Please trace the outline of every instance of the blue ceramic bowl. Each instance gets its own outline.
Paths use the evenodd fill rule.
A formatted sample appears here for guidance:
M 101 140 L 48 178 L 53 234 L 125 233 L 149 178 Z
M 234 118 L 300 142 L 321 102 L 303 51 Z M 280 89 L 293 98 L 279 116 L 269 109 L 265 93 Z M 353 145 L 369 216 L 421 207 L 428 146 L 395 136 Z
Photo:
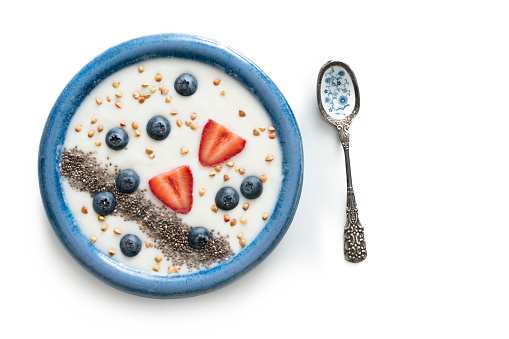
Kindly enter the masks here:
M 300 196 L 303 176 L 303 157 L 301 136 L 294 116 L 285 98 L 268 76 L 249 60 L 230 48 L 211 40 L 194 36 L 178 34 L 161 34 L 134 39 L 109 49 L 87 64 L 67 85 L 56 102 L 46 123 L 39 148 L 39 177 L 40 189 L 46 213 L 55 232 L 62 244 L 78 263 L 99 279 L 112 286 L 126 292 L 141 296 L 157 298 L 174 298 L 191 296 L 209 292 L 227 285 L 257 265 L 274 249 L 286 232 L 294 216 Z M 107 255 L 100 252 L 81 232 L 62 194 L 62 182 L 58 166 L 66 132 L 71 118 L 89 92 L 103 79 L 122 68 L 144 60 L 159 57 L 172 57 L 192 59 L 217 67 L 242 82 L 253 94 L 257 96 L 268 112 L 278 132 L 283 154 L 283 183 L 276 207 L 268 223 L 254 241 L 232 258 L 210 269 L 201 270 L 194 273 L 168 276 L 152 274 L 121 265 Z

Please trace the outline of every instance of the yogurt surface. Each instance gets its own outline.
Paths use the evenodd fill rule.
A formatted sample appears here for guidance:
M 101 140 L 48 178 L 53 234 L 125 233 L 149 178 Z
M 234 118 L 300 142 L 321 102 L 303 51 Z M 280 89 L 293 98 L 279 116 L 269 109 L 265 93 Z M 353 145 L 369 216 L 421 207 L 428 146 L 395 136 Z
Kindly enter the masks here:
M 282 174 L 282 156 L 277 131 L 270 137 L 271 119 L 257 98 L 240 82 L 219 69 L 203 63 L 185 59 L 169 58 L 158 58 L 144 61 L 124 68 L 106 78 L 93 89 L 83 101 L 71 120 L 64 144 L 67 149 L 77 147 L 86 152 L 93 152 L 98 161 L 123 169 L 133 169 L 140 178 L 139 190 L 147 189 L 146 196 L 159 206 L 165 205 L 151 192 L 148 182 L 151 178 L 187 164 L 193 173 L 193 205 L 190 213 L 177 215 L 190 226 L 200 226 L 227 236 L 232 250 L 237 253 L 254 240 L 270 218 L 281 190 Z M 100 221 L 92 206 L 92 198 L 88 192 L 77 192 L 63 179 L 64 197 L 82 233 L 90 238 L 95 237 L 94 246 L 107 255 L 112 249 L 115 253 L 111 258 L 126 266 L 153 272 L 156 257 L 164 257 L 159 249 L 145 246 L 145 241 L 152 241 L 139 228 L 135 221 L 126 221 L 120 216 L 106 216 L 106 221 Z M 220 164 L 221 168 L 205 167 L 200 164 L 198 154 L 203 128 L 209 119 L 217 121 L 246 140 L 245 148 L 230 160 L 234 165 Z M 215 196 L 219 189 L 226 186 L 232 187 L 239 193 L 240 203 L 232 210 L 214 213 L 210 208 L 215 205 Z M 156 115 L 162 115 L 171 122 L 171 132 L 165 140 L 157 141 L 149 137 L 146 131 L 147 122 Z M 255 199 L 246 199 L 240 192 L 241 183 L 247 176 L 266 177 L 262 195 Z M 122 127 L 129 134 L 129 143 L 124 149 L 117 151 L 110 149 L 105 142 L 106 132 L 115 127 Z M 184 72 L 194 76 L 198 83 L 197 92 L 190 96 L 180 96 L 174 89 L 174 80 Z M 143 246 L 139 254 L 133 257 L 125 257 L 120 250 L 119 243 L 124 234 L 135 234 L 142 240 Z M 159 274 L 167 274 L 172 263 L 164 259 L 159 264 Z M 143 103 L 132 97 L 135 92 L 147 97 Z M 225 220 L 225 215 L 231 220 L 236 219 L 235 226 Z M 109 224 L 106 232 L 100 229 L 105 224 Z M 146 148 L 151 149 L 154 156 L 150 157 Z M 88 209 L 87 215 L 81 212 L 84 206 Z M 182 267 L 180 273 L 187 273 L 187 267 Z M 114 229 L 120 230 L 121 234 L 115 234 Z M 242 209 L 247 202 L 250 208 Z M 143 65 L 143 72 L 138 71 Z

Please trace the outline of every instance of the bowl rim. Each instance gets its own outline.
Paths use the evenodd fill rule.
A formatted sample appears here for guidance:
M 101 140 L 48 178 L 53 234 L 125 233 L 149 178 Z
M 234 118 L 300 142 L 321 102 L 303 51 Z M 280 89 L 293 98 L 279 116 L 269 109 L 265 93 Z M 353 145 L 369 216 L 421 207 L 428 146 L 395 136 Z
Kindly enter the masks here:
M 90 273 L 110 286 L 134 295 L 155 298 L 177 298 L 198 295 L 213 291 L 225 286 L 254 268 L 271 253 L 281 240 L 293 220 L 301 194 L 303 175 L 303 151 L 300 131 L 292 111 L 283 95 L 269 77 L 255 64 L 235 50 L 214 40 L 194 35 L 180 34 L 156 34 L 129 40 L 106 50 L 81 69 L 68 83 L 53 106 L 46 123 L 39 146 L 38 170 L 40 192 L 46 214 L 55 233 L 64 247 L 75 260 Z M 145 60 L 159 57 L 169 57 L 190 59 L 203 62 L 218 68 L 240 81 L 259 99 L 269 114 L 278 133 L 283 155 L 283 179 L 281 192 L 271 217 L 256 239 L 230 259 L 211 268 L 181 275 L 162 275 L 138 270 L 119 263 L 97 249 L 81 232 L 62 194 L 61 179 L 58 166 L 63 145 L 70 120 L 81 103 L 91 90 L 106 77 L 124 67 Z

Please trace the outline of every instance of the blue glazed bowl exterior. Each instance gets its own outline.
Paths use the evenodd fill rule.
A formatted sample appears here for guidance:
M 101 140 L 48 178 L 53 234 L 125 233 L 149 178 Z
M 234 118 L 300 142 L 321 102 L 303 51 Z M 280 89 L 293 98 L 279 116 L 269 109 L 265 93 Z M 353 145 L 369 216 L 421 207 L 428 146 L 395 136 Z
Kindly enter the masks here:
M 99 279 L 116 288 L 135 295 L 156 298 L 175 298 L 192 296 L 209 292 L 225 286 L 257 265 L 274 249 L 286 232 L 294 216 L 300 196 L 303 176 L 303 157 L 301 136 L 296 120 L 285 98 L 268 76 L 249 60 L 234 50 L 215 41 L 195 36 L 179 34 L 162 34 L 143 37 L 128 41 L 109 49 L 87 64 L 67 85 L 57 100 L 47 120 L 40 144 L 38 165 L 40 190 L 47 216 L 59 240 L 78 263 Z M 68 125 L 77 108 L 92 89 L 106 77 L 124 67 L 148 59 L 159 57 L 171 57 L 191 59 L 209 64 L 223 70 L 244 84 L 253 94 L 257 96 L 268 112 L 278 133 L 283 153 L 283 180 L 281 193 L 269 222 L 254 241 L 232 258 L 212 268 L 189 274 L 163 276 L 137 270 L 118 263 L 107 255 L 100 252 L 81 232 L 62 195 L 62 184 L 58 166 Z

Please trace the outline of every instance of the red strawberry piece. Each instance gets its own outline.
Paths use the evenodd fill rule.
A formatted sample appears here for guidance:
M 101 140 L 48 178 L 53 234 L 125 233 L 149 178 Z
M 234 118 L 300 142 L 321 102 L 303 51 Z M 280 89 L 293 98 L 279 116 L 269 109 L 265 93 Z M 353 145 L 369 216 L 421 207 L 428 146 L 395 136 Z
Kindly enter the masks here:
M 203 130 L 200 143 L 199 156 L 199 160 L 202 165 L 208 167 L 214 166 L 226 161 L 227 160 L 241 152 L 245 146 L 246 140 L 241 137 L 237 134 L 227 129 L 221 124 L 211 119 L 209 119 Z
M 166 173 L 161 174 L 149 180 L 149 185 L 152 191 L 162 202 L 173 210 L 178 213 L 186 214 L 192 209 L 193 198 L 192 194 L 193 190 L 193 175 L 188 165 L 182 166 Z

